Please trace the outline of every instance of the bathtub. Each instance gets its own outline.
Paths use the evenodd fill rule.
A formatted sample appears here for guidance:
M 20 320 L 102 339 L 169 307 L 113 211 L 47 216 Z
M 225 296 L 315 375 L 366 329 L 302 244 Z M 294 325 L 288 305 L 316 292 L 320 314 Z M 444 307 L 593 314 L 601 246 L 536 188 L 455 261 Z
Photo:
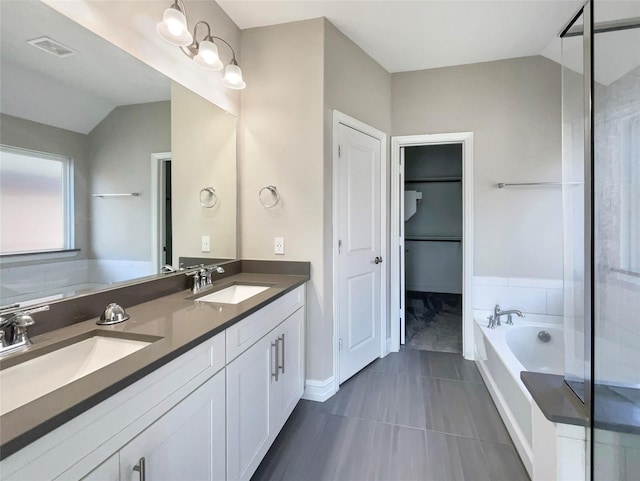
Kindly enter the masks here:
M 520 371 L 532 371 L 564 375 L 563 358 L 563 331 L 561 326 L 553 324 L 532 323 L 520 318 L 514 319 L 514 325 L 503 324 L 495 329 L 487 329 L 487 320 L 477 316 L 474 327 L 475 361 L 526 468 L 531 477 L 533 464 L 532 453 L 532 424 L 531 397 L 520 378 Z M 551 336 L 548 342 L 544 342 L 538 338 L 539 331 L 547 331 Z

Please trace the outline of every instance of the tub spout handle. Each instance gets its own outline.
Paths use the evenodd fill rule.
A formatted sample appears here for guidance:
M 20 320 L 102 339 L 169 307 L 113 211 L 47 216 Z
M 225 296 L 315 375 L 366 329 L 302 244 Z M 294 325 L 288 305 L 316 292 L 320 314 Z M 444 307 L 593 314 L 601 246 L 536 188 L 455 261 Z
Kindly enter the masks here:
M 489 315 L 487 318 L 489 322 L 487 326 L 488 328 L 493 329 L 495 328 L 495 320 L 493 315 Z

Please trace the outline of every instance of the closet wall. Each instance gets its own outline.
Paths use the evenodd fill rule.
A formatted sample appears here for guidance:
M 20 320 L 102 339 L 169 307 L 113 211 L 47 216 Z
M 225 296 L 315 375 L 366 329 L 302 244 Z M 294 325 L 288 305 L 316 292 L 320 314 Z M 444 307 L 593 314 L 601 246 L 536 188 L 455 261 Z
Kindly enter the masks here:
M 406 290 L 411 291 L 462 294 L 462 144 L 441 144 L 407 147 L 404 152 L 405 178 L 405 250 Z

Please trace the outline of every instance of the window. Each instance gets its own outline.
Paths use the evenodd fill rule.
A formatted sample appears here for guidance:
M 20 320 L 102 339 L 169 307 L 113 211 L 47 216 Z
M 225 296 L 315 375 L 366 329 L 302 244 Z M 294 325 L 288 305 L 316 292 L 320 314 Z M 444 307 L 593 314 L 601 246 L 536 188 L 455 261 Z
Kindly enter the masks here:
M 628 120 L 623 127 L 621 146 L 621 232 L 620 253 L 621 269 L 635 273 L 640 274 L 640 116 L 636 115 Z
M 72 240 L 73 219 L 72 164 L 71 159 L 64 157 L 5 146 L 0 146 L 0 255 L 15 254 L 72 249 Z

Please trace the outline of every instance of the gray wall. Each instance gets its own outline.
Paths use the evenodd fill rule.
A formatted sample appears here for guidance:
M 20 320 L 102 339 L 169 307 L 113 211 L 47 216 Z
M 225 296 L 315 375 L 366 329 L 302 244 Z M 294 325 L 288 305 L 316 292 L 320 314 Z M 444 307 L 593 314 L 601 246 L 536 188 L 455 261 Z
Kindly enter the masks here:
M 559 65 L 542 57 L 537 56 L 468 65 L 392 74 L 392 117 L 393 135 L 474 131 L 474 276 L 487 276 L 562 279 L 562 208 L 561 189 L 556 187 L 513 188 L 496 189 L 496 182 L 561 181 L 561 78 Z
M 141 193 L 140 197 L 91 198 L 91 258 L 142 261 L 151 261 L 151 208 L 150 187 L 151 153 L 171 151 L 171 107 L 168 101 L 117 107 L 89 133 L 91 166 L 91 193 Z M 126 237 L 119 231 L 118 226 L 126 226 Z
M 62 259 L 58 261 L 76 260 L 86 258 L 89 248 L 89 185 L 88 180 L 90 176 L 89 147 L 89 142 L 86 135 L 11 116 L 0 114 L 0 143 L 10 146 L 69 157 L 73 159 L 74 179 L 74 209 L 75 247 L 82 250 L 76 257 Z M 56 260 L 46 260 L 47 264 Z M 35 263 L 42 263 L 42 261 L 35 261 Z M 22 260 L 20 264 L 26 264 Z
M 236 216 L 237 212 L 236 135 L 236 118 L 176 82 L 172 82 L 171 108 L 172 192 L 173 265 L 178 266 L 178 257 L 232 258 L 237 258 Z M 199 193 L 201 189 L 209 186 L 214 187 L 218 201 L 213 208 L 205 208 L 200 205 Z M 201 239 L 203 235 L 210 236 L 211 246 L 210 252 L 202 253 Z
M 243 74 L 249 87 L 242 94 L 240 121 L 240 150 L 239 175 L 242 182 L 240 196 L 241 258 L 311 261 L 311 280 L 307 286 L 307 378 L 324 379 L 330 375 L 331 356 L 327 355 L 326 329 L 330 329 L 330 312 L 327 308 L 323 263 L 324 200 L 323 157 L 323 44 L 324 19 L 306 21 L 244 30 L 242 34 L 243 56 Z M 280 204 L 268 210 L 258 200 L 259 189 L 270 184 L 276 185 L 281 196 Z M 285 238 L 285 255 L 275 257 L 273 240 L 276 236 Z
M 324 231 L 325 247 L 324 251 L 325 289 L 327 296 L 327 308 L 326 325 L 323 330 L 325 344 L 317 357 L 307 362 L 314 362 L 318 359 L 324 359 L 323 371 L 324 376 L 315 379 L 324 379 L 331 376 L 333 348 L 333 318 L 331 311 L 333 304 L 333 225 L 332 221 L 333 207 L 333 194 L 332 175 L 333 153 L 332 149 L 333 127 L 332 122 L 334 109 L 350 116 L 390 135 L 391 129 L 391 74 L 387 71 L 329 22 L 325 19 L 324 52 L 324 176 L 325 181 L 324 198 Z M 387 226 L 390 218 L 390 189 L 387 185 Z M 390 157 L 388 149 L 386 165 L 388 180 L 390 173 Z M 382 255 L 389 259 L 389 243 L 387 243 L 387 252 Z M 387 264 L 387 282 L 390 277 L 389 267 Z M 390 298 L 388 293 L 386 301 L 388 307 Z M 390 143 L 388 138 L 387 149 Z
M 307 379 L 325 380 L 332 375 L 333 363 L 332 337 L 333 333 L 332 298 L 332 208 L 331 161 L 332 109 L 337 109 L 387 132 L 390 128 L 390 75 L 323 18 L 307 21 L 243 30 L 243 73 L 249 86 L 243 93 L 241 107 L 240 166 L 241 257 L 246 258 L 299 260 L 310 261 L 312 265 L 307 297 Z M 268 184 L 276 185 L 281 195 L 281 203 L 273 209 L 265 209 L 257 199 L 258 190 Z M 285 237 L 285 256 L 274 256 L 273 239 L 276 235 Z M 274 59 L 282 59 L 274 68 Z

